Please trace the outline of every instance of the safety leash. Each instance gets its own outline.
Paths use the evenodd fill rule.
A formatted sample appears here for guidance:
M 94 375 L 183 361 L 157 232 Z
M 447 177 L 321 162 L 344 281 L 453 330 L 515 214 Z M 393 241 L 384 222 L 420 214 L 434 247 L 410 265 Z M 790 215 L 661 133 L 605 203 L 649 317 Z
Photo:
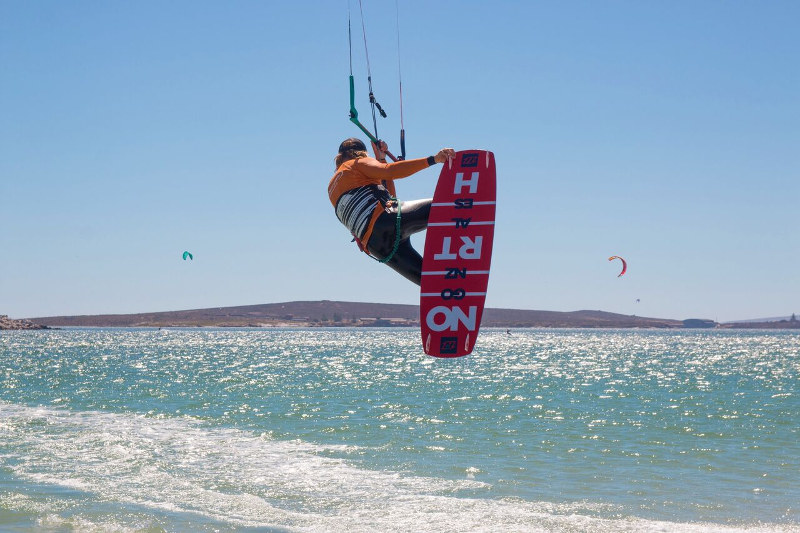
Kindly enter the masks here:
M 392 251 L 388 254 L 385 258 L 381 259 L 376 258 L 370 254 L 371 257 L 380 263 L 386 263 L 391 260 L 399 248 L 399 244 L 401 239 L 401 207 L 400 203 L 396 197 L 392 197 L 392 200 L 397 203 L 396 230 L 396 235 L 395 240 Z

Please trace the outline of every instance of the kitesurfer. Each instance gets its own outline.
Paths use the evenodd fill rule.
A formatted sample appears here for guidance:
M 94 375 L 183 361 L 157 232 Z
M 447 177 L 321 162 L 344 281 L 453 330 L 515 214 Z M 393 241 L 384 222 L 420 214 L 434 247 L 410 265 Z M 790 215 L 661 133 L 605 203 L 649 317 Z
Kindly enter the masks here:
M 341 223 L 350 230 L 361 250 L 380 260 L 409 280 L 420 286 L 421 281 L 422 257 L 410 244 L 410 235 L 426 229 L 428 221 L 432 199 L 398 202 L 393 180 L 407 177 L 437 163 L 443 163 L 449 158 L 456 157 L 453 148 L 443 148 L 436 155 L 425 158 L 386 162 L 387 145 L 383 142 L 371 144 L 376 157 L 369 157 L 364 143 L 358 138 L 349 138 L 341 143 L 335 159 L 336 171 L 328 186 L 329 198 Z M 400 212 L 400 232 L 397 236 L 398 208 Z

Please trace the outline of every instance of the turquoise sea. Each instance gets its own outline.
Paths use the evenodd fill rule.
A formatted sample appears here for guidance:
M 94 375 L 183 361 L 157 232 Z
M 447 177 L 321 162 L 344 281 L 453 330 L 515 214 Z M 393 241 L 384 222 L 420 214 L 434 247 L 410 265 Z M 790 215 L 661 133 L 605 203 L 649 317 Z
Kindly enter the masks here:
M 66 329 L 0 333 L 0 531 L 123 531 L 436 532 L 800 531 L 800 336 L 799 332 L 614 330 L 483 330 L 474 354 L 460 359 L 436 359 L 423 355 L 417 329 Z

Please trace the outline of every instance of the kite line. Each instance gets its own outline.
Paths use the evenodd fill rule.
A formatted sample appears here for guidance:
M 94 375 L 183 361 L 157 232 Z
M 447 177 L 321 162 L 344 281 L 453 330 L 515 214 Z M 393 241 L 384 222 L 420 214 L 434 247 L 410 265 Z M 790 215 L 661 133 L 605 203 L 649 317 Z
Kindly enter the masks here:
M 349 87 L 350 91 L 350 119 L 374 144 L 379 145 L 381 141 L 378 134 L 377 114 L 386 119 L 387 115 L 375 97 L 373 92 L 371 68 L 369 56 L 362 0 L 359 0 L 359 7 L 366 61 L 369 98 L 373 121 L 373 131 L 371 131 L 360 122 L 358 112 L 355 105 L 355 85 L 353 71 L 353 51 L 350 7 L 348 1 L 348 36 L 350 63 Z M 401 130 L 400 134 L 401 156 L 397 157 L 387 150 L 386 155 L 393 161 L 404 160 L 406 155 L 405 148 L 405 133 L 403 119 L 402 83 L 400 63 L 399 8 L 396 0 L 397 30 L 398 74 L 400 81 L 400 114 Z

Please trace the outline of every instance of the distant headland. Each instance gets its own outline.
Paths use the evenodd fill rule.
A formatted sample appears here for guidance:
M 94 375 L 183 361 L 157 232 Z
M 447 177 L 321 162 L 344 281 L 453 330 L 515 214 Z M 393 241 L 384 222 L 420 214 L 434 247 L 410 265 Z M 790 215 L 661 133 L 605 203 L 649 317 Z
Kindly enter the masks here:
M 18 327 L 5 327 L 6 323 L 29 325 L 25 329 L 48 327 L 297 327 L 419 327 L 419 307 L 415 305 L 333 301 L 316 301 L 299 301 L 267 304 L 146 313 L 40 317 L 14 321 L 5 317 L 0 329 L 22 329 Z M 694 318 L 683 320 L 666 319 L 619 314 L 596 310 L 585 310 L 569 312 L 491 308 L 486 308 L 483 315 L 481 327 L 522 328 L 653 328 L 670 329 L 693 328 L 717 328 L 800 329 L 800 321 L 793 316 L 789 319 L 774 322 L 732 323 L 720 324 L 712 320 Z
M 47 329 L 51 329 L 47 326 L 38 324 L 26 319 L 11 319 L 6 315 L 0 315 L 0 330 L 24 330 Z

